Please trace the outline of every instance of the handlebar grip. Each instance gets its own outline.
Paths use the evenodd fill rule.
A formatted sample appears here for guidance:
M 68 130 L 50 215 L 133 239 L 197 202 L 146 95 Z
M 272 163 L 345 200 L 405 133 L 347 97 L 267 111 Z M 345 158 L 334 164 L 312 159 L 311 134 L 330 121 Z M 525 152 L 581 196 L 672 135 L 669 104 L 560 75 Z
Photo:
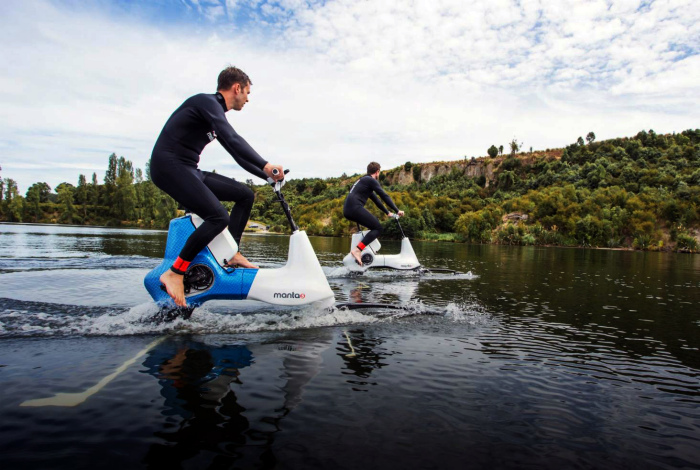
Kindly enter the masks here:
M 285 180 L 283 179 L 282 179 L 278 181 L 273 180 L 270 176 L 269 178 L 268 176 L 267 181 L 270 185 L 274 187 L 278 184 L 280 184 L 280 187 L 285 184 Z M 279 175 L 279 171 L 277 168 L 273 168 L 272 173 L 275 176 Z M 288 172 L 289 174 L 289 169 L 287 169 L 283 171 L 285 176 Z

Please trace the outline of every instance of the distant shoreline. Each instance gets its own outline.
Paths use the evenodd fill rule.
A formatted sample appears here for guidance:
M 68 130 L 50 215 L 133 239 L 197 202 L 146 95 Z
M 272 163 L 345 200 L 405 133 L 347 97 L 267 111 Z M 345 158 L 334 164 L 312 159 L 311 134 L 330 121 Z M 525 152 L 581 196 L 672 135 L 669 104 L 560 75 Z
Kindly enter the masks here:
M 126 230 L 130 229 L 137 230 L 146 230 L 166 232 L 168 230 L 152 228 L 133 226 L 115 226 L 74 224 L 48 223 L 43 223 L 39 222 L 35 223 L 29 222 L 14 222 L 0 221 L 0 225 L 16 225 L 39 226 L 69 227 L 99 228 L 121 230 Z
M 633 247 L 611 247 L 589 246 L 538 244 L 531 244 L 527 245 L 519 244 L 486 243 L 477 243 L 462 241 L 454 239 L 444 240 L 425 238 L 416 238 L 408 237 L 415 241 L 438 243 L 453 243 L 474 246 L 516 246 L 523 247 L 528 246 L 542 248 L 558 248 L 585 249 L 616 251 L 643 252 L 677 253 L 688 254 L 697 254 L 690 251 L 664 249 L 650 250 L 640 250 Z M 166 232 L 168 230 L 142 227 L 126 226 L 79 225 L 73 224 L 45 223 L 13 222 L 0 221 L 0 225 L 15 225 L 40 226 L 90 228 L 98 228 L 120 230 L 145 230 L 157 232 Z M 244 235 L 266 235 L 283 236 L 288 234 L 285 232 L 279 232 L 259 230 L 251 230 L 245 229 Z M 335 236 L 314 234 L 309 236 L 313 237 L 332 238 L 346 238 L 342 236 Z M 388 240 L 398 241 L 399 239 L 392 239 L 387 239 Z

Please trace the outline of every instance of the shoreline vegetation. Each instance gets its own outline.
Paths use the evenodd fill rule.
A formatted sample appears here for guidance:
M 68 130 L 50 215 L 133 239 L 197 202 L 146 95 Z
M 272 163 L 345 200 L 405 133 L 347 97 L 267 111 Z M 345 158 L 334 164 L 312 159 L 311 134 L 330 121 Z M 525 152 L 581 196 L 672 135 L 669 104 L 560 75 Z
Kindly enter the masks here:
M 640 132 L 634 136 L 596 142 L 593 132 L 562 149 L 524 150 L 522 143 L 514 139 L 508 144 L 509 153 L 504 154 L 504 147 L 492 145 L 485 156 L 429 163 L 410 163 L 382 171 L 379 181 L 406 215 L 401 221 L 404 233 L 416 240 L 487 244 L 525 245 L 668 251 L 695 253 L 700 250 L 700 129 L 689 129 L 679 133 L 660 135 L 651 130 Z M 43 182 L 34 183 L 24 195 L 19 194 L 16 182 L 10 178 L 0 179 L 0 222 L 82 225 L 127 228 L 167 229 L 170 219 L 182 214 L 175 201 L 157 188 L 150 180 L 148 165 L 143 173 L 127 159 L 111 154 L 102 183 L 94 172 L 90 182 L 81 173 L 75 186 L 65 181 L 53 189 Z M 290 180 L 285 186 L 285 198 L 294 209 L 295 222 L 310 235 L 343 237 L 356 230 L 355 225 L 342 217 L 342 204 L 350 186 L 360 175 L 343 175 L 339 177 Z M 257 194 L 250 221 L 269 228 L 269 233 L 286 233 L 287 223 L 272 192 L 264 185 L 254 185 L 251 179 L 247 183 Z M 384 218 L 371 203 L 366 206 L 384 222 L 383 238 L 400 238 L 400 232 L 395 221 Z

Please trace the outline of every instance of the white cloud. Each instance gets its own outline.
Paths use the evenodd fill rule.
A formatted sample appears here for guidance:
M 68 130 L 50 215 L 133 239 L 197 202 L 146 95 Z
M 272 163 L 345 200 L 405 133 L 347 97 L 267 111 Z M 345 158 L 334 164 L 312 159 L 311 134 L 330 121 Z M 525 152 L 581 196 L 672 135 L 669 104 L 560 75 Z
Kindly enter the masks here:
M 77 182 L 78 174 L 96 172 L 102 181 L 109 153 L 116 152 L 143 169 L 156 138 L 169 114 L 190 94 L 214 91 L 218 71 L 230 63 L 245 69 L 255 82 L 250 102 L 242 113 L 229 112 L 231 124 L 266 158 L 292 168 L 294 176 L 331 176 L 362 171 L 368 160 L 379 160 L 385 169 L 403 163 L 484 155 L 490 144 L 505 145 L 514 137 L 535 149 L 566 145 L 592 129 L 600 139 L 633 134 L 642 129 L 670 132 L 698 126 L 700 14 L 690 0 L 657 1 L 642 9 L 640 1 L 442 0 L 408 2 L 339 0 L 325 2 L 294 0 L 190 0 L 184 4 L 209 22 L 206 29 L 180 23 L 165 27 L 124 16 L 114 17 L 95 11 L 69 11 L 45 0 L 0 4 L 0 53 L 5 60 L 0 76 L 0 164 L 4 176 L 18 180 L 22 193 L 33 182 L 46 181 L 53 187 L 62 181 Z M 216 143 L 206 147 L 201 165 L 246 180 L 249 176 Z M 244 16 L 259 20 L 245 25 L 245 32 L 230 33 L 230 22 Z

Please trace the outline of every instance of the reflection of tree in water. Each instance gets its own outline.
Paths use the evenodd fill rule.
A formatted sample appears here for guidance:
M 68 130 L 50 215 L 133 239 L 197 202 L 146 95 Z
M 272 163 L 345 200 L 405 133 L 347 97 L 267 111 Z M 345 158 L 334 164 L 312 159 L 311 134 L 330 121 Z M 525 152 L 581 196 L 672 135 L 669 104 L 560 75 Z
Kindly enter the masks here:
M 275 435 L 280 429 L 280 422 L 301 400 L 303 388 L 319 370 L 320 356 L 318 349 L 310 348 L 302 353 L 292 352 L 282 360 L 287 383 L 281 388 L 275 386 L 276 395 L 263 401 L 255 400 L 249 409 L 242 405 L 234 390 L 243 385 L 240 371 L 253 365 L 253 354 L 247 346 L 212 346 L 197 342 L 178 340 L 161 345 L 151 352 L 145 363 L 151 374 L 158 378 L 165 401 L 162 413 L 166 418 L 163 429 L 153 434 L 160 440 L 152 445 L 143 461 L 151 468 L 181 468 L 185 463 L 201 468 L 228 467 L 245 468 L 274 468 L 278 464 L 272 448 Z M 261 404 L 269 406 L 269 410 L 254 409 Z
M 361 379 L 369 379 L 373 371 L 388 365 L 383 359 L 394 354 L 380 348 L 384 341 L 380 338 L 371 338 L 367 336 L 363 330 L 352 330 L 347 332 L 347 338 L 343 338 L 343 341 L 339 342 L 337 348 L 338 353 L 345 363 L 346 369 L 341 372 L 346 375 L 353 375 Z M 365 380 L 361 380 L 349 379 L 348 383 L 361 387 L 369 385 L 376 385 L 376 382 Z M 353 387 L 353 390 L 360 391 L 366 391 L 366 389 Z

